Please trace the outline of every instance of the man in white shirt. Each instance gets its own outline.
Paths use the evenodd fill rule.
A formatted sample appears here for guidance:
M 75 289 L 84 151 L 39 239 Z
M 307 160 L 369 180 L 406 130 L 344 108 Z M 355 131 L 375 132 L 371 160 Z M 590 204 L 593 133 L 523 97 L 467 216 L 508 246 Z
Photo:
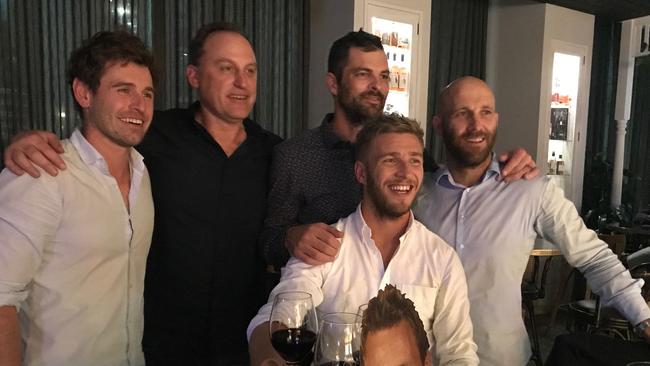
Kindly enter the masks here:
M 393 115 L 380 117 L 367 123 L 357 137 L 357 159 L 354 167 L 356 178 L 363 187 L 363 201 L 351 215 L 338 221 L 334 227 L 343 233 L 340 250 L 333 262 L 312 266 L 293 258 L 282 271 L 281 281 L 272 292 L 268 303 L 262 307 L 248 327 L 249 347 L 253 366 L 270 359 L 279 359 L 270 342 L 268 321 L 274 296 L 282 291 L 303 291 L 311 294 L 314 304 L 320 313 L 337 312 L 356 312 L 359 306 L 365 303 L 387 284 L 393 284 L 413 300 L 433 345 L 433 356 L 435 364 L 474 365 L 478 364 L 472 332 L 464 273 L 455 252 L 438 237 L 413 218 L 410 207 L 421 185 L 423 174 L 423 133 L 416 122 L 403 117 Z
M 145 265 L 153 228 L 153 206 L 149 177 L 141 156 L 131 147 L 141 141 L 153 117 L 153 58 L 141 40 L 127 32 L 98 32 L 74 52 L 68 62 L 68 77 L 76 107 L 82 117 L 82 126 L 62 143 L 65 151 L 62 157 L 68 168 L 54 177 L 45 174 L 38 180 L 27 175 L 17 176 L 5 169 L 0 175 L 0 365 L 144 365 L 141 343 L 143 327 L 143 289 Z
M 530 345 L 521 314 L 521 280 L 537 235 L 555 244 L 562 252 L 569 263 L 584 273 L 592 288 L 601 298 L 604 305 L 615 306 L 633 325 L 642 324 L 650 317 L 650 310 L 641 296 L 642 280 L 635 281 L 605 243 L 599 240 L 596 234 L 585 227 L 574 206 L 546 176 L 528 181 L 521 180 L 507 184 L 499 180 L 499 165 L 492 153 L 498 122 L 493 92 L 481 79 L 465 77 L 452 82 L 441 94 L 437 114 L 432 122 L 437 133 L 443 136 L 447 151 L 447 166 L 426 178 L 414 209 L 416 217 L 452 245 L 458 254 L 466 272 L 474 334 L 481 365 L 525 365 L 531 354 Z M 650 328 L 646 328 L 645 337 L 650 340 Z

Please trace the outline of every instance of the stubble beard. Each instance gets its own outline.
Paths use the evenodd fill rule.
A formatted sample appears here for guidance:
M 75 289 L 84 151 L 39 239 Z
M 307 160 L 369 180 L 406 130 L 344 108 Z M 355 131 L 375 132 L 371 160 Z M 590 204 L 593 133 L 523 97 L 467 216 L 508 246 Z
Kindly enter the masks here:
M 338 104 L 341 106 L 349 121 L 354 125 L 359 126 L 364 124 L 367 120 L 381 116 L 385 103 L 387 97 L 380 92 L 373 90 L 366 91 L 356 96 L 352 96 L 349 89 L 345 83 L 339 84 L 339 89 L 341 92 L 337 97 Z M 376 106 L 364 106 L 362 102 L 364 98 L 371 96 L 380 97 L 381 103 Z
M 451 130 L 445 126 L 443 133 L 443 137 L 449 156 L 458 166 L 468 168 L 474 168 L 485 162 L 486 160 L 491 158 L 491 154 L 493 150 L 496 138 L 496 131 L 493 135 L 488 132 L 480 132 L 466 133 L 456 137 Z M 481 137 L 485 138 L 486 144 L 485 148 L 478 151 L 464 148 L 463 144 L 463 140 L 468 137 Z
M 370 173 L 367 178 L 366 189 L 368 196 L 372 203 L 376 211 L 376 215 L 381 218 L 392 219 L 397 219 L 409 212 L 412 202 L 404 208 L 400 207 L 396 207 L 390 203 L 385 194 L 381 190 L 373 176 Z

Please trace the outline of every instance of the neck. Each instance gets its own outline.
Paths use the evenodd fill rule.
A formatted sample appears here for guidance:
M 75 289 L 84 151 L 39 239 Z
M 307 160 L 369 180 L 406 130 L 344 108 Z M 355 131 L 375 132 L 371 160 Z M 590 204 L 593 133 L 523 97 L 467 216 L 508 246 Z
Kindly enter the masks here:
M 93 128 L 89 128 L 86 123 L 81 130 L 83 136 L 98 152 L 104 159 L 108 165 L 109 173 L 119 181 L 125 177 L 130 181 L 130 147 L 126 147 L 118 145 L 109 139 L 99 131 Z
M 410 217 L 410 211 L 398 217 L 390 217 L 379 214 L 373 204 L 368 200 L 364 198 L 361 205 L 361 212 L 366 223 L 371 230 L 372 234 L 372 238 L 380 252 L 384 263 L 384 268 L 388 265 L 399 244 L 399 239 L 406 231 Z
M 476 166 L 469 167 L 458 164 L 455 160 L 450 158 L 447 163 L 447 167 L 451 174 L 455 182 L 460 184 L 466 187 L 470 187 L 478 184 L 480 179 L 484 176 L 491 163 L 491 154 L 490 157 L 483 162 Z
M 243 120 L 231 121 L 226 121 L 215 116 L 208 111 L 201 105 L 200 110 L 195 113 L 195 120 L 201 124 L 211 136 L 221 147 L 226 154 L 228 156 L 232 155 L 237 148 L 243 143 L 246 138 L 246 133 Z
M 109 173 L 116 181 L 126 209 L 129 210 L 129 196 L 131 181 L 130 156 L 130 147 L 121 146 L 115 143 L 98 130 L 89 124 L 85 124 L 82 128 L 82 133 L 86 139 L 99 153 L 104 159 L 108 167 Z
M 339 107 L 335 105 L 334 115 L 332 121 L 333 131 L 341 140 L 346 141 L 353 143 L 356 141 L 356 137 L 362 126 L 361 125 L 353 124 L 349 119 L 346 113 Z

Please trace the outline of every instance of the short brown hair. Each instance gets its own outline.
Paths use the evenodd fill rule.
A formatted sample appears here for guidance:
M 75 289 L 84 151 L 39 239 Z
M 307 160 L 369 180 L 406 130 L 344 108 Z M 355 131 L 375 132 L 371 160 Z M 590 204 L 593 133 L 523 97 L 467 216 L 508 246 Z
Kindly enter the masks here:
M 388 284 L 384 290 L 379 290 L 378 295 L 369 301 L 368 306 L 363 314 L 362 321 L 362 346 L 363 348 L 369 333 L 378 331 L 392 327 L 403 321 L 407 322 L 412 330 L 416 340 L 421 360 L 424 362 L 428 353 L 429 344 L 423 324 L 415 308 L 414 303 L 398 290 L 395 286 Z
M 219 32 L 229 32 L 238 34 L 245 38 L 252 47 L 251 43 L 247 36 L 242 31 L 240 27 L 233 23 L 223 22 L 214 22 L 203 25 L 198 31 L 190 42 L 188 49 L 188 64 L 196 66 L 199 66 L 199 61 L 203 53 L 203 47 L 208 37 L 213 34 Z
M 85 41 L 80 48 L 73 51 L 67 65 L 67 80 L 71 88 L 74 79 L 78 79 L 86 85 L 91 91 L 96 92 L 99 85 L 107 64 L 111 62 L 121 62 L 126 63 L 131 62 L 148 68 L 155 86 L 157 76 L 153 56 L 142 40 L 136 36 L 125 31 L 100 31 Z M 81 111 L 81 107 L 73 97 L 77 111 Z
M 337 83 L 341 83 L 343 70 L 348 60 L 350 48 L 359 48 L 365 52 L 370 52 L 379 50 L 383 51 L 383 46 L 380 38 L 372 34 L 366 32 L 361 29 L 356 32 L 353 31 L 338 39 L 331 46 L 328 57 L 328 72 L 334 74 L 337 80 Z
M 358 133 L 355 146 L 356 150 L 356 159 L 362 161 L 366 157 L 368 149 L 372 141 L 379 135 L 389 133 L 405 133 L 414 135 L 423 143 L 424 132 L 416 121 L 395 113 L 390 114 L 384 114 L 366 121 L 360 132 Z

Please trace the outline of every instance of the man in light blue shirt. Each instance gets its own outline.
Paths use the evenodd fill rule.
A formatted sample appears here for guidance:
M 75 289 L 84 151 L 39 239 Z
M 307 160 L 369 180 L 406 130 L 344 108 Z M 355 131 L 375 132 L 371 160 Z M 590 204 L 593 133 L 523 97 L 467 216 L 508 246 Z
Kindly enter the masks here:
M 493 93 L 482 80 L 471 77 L 464 77 L 453 82 L 443 90 L 433 124 L 437 133 L 443 136 L 447 152 L 447 166 L 426 177 L 414 209 L 415 217 L 456 249 L 466 273 L 471 307 L 470 312 L 481 365 L 525 365 L 532 354 L 521 315 L 521 298 L 520 285 L 535 239 L 538 235 L 556 244 L 569 263 L 584 273 L 590 285 L 606 305 L 615 306 L 633 325 L 641 324 L 650 317 L 650 310 L 640 294 L 642 280 L 635 281 L 605 243 L 599 240 L 594 232 L 586 228 L 572 203 L 564 197 L 563 192 L 545 177 L 506 183 L 499 180 L 499 165 L 492 152 L 495 140 L 498 120 Z M 650 328 L 646 328 L 645 338 L 650 341 Z

